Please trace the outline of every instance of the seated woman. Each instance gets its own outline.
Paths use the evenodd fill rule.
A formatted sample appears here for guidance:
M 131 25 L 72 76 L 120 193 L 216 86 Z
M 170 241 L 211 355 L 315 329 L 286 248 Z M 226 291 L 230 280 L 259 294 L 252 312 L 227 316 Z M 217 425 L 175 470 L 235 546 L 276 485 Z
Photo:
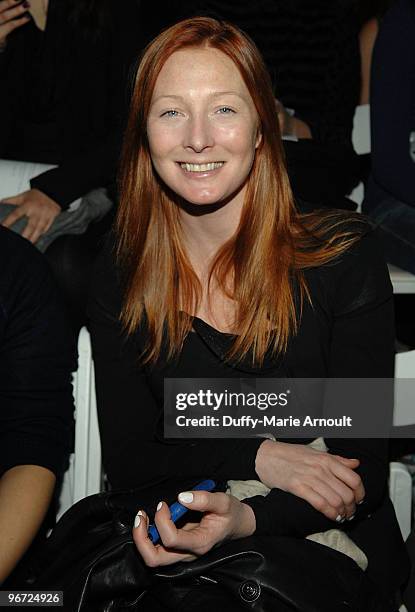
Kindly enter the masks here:
M 122 9 L 112 0 L 33 0 L 29 1 L 0 0 L 0 78 L 2 85 L 0 108 L 2 127 L 0 134 L 0 171 L 3 160 L 12 160 L 33 165 L 35 170 L 27 187 L 14 188 L 7 192 L 3 184 L 0 194 L 0 223 L 20 233 L 47 254 L 76 318 L 83 319 L 91 261 L 100 238 L 96 223 L 111 209 L 113 199 L 112 186 L 117 165 L 127 102 L 126 85 L 128 70 L 141 47 L 139 21 L 135 0 L 124 0 Z M 73 237 L 67 234 L 82 234 L 95 222 L 86 238 Z
M 98 261 L 90 311 L 104 465 L 112 487 L 175 487 L 186 507 L 204 512 L 201 522 L 176 529 L 162 496 L 154 519 L 162 540 L 156 547 L 147 536 L 149 516 L 141 509 L 135 520 L 134 539 L 145 563 L 153 567 L 194 559 L 226 540 L 257 534 L 275 538 L 277 549 L 279 536 L 298 538 L 339 529 L 365 558 L 362 584 L 370 585 L 374 610 L 397 611 L 395 597 L 409 570 L 404 546 L 387 491 L 387 439 L 326 439 L 324 448 L 309 447 L 310 440 L 230 439 L 171 440 L 163 438 L 163 382 L 165 378 L 224 378 L 277 377 L 304 378 L 393 377 L 393 298 L 386 267 L 371 229 L 362 221 L 348 219 L 340 212 L 301 215 L 295 210 L 284 164 L 275 103 L 268 73 L 255 46 L 240 30 L 226 23 L 203 17 L 183 21 L 160 34 L 146 50 L 137 73 L 121 168 L 121 199 L 115 238 Z M 224 492 L 228 480 L 257 480 L 267 492 L 241 500 Z M 193 492 L 188 488 L 206 477 L 226 484 L 218 492 Z M 325 575 L 320 582 L 324 599 Z

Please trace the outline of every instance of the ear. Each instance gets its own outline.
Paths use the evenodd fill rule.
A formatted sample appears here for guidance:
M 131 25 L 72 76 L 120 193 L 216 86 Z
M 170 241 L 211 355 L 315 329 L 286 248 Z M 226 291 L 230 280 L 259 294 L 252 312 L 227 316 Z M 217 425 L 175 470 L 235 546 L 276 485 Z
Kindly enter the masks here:
M 258 127 L 255 143 L 255 149 L 257 149 L 261 143 L 262 141 L 262 131 Z

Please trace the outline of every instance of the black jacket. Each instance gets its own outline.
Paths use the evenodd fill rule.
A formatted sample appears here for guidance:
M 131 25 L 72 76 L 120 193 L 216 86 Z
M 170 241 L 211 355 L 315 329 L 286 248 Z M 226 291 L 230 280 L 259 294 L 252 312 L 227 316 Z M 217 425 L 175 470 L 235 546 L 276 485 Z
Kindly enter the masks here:
M 44 258 L 30 243 L 13 232 L 0 226 L 0 476 L 6 471 L 17 465 L 29 464 L 45 467 L 60 476 L 72 447 L 73 421 L 73 403 L 71 374 L 76 368 L 76 351 L 58 294 Z
M 109 247 L 98 259 L 89 309 L 104 467 L 110 482 L 116 489 L 153 485 L 166 478 L 181 490 L 179 481 L 191 478 L 196 482 L 210 477 L 217 481 L 258 479 L 255 469 L 256 454 L 263 438 L 244 438 L 166 439 L 162 434 L 164 390 L 164 380 L 170 378 L 222 378 L 281 377 L 281 367 L 288 378 L 393 378 L 394 364 L 393 294 L 384 259 L 372 231 L 368 233 L 337 261 L 308 271 L 306 277 L 314 304 L 305 303 L 298 333 L 291 340 L 284 358 L 250 371 L 246 365 L 231 366 L 222 360 L 232 340 L 196 317 L 193 322 L 195 333 L 187 334 L 178 362 L 166 360 L 165 353 L 153 368 L 140 365 L 139 360 L 146 338 L 144 326 L 126 339 L 119 320 L 123 292 L 118 271 Z M 357 508 L 355 520 L 338 525 L 302 499 L 280 489 L 272 489 L 267 497 L 256 496 L 244 501 L 254 509 L 258 535 L 302 538 L 310 534 L 335 528 L 343 529 L 367 555 L 369 562 L 367 575 L 386 597 L 396 592 L 408 576 L 408 558 L 387 489 L 387 439 L 373 438 L 329 438 L 325 440 L 331 453 L 361 460 L 357 471 L 365 487 L 365 502 Z M 378 408 L 368 403 L 367 413 Z M 305 441 L 297 438 L 289 441 L 300 444 Z

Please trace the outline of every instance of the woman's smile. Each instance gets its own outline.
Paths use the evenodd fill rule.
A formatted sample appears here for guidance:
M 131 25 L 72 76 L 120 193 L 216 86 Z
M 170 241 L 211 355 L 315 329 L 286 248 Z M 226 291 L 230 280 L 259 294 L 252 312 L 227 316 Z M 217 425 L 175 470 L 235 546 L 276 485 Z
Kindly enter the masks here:
M 196 179 L 198 180 L 206 178 L 210 178 L 218 175 L 220 170 L 222 169 L 225 163 L 224 161 L 220 161 L 216 162 L 198 163 L 178 162 L 178 164 L 186 176 L 186 178 L 191 180 Z

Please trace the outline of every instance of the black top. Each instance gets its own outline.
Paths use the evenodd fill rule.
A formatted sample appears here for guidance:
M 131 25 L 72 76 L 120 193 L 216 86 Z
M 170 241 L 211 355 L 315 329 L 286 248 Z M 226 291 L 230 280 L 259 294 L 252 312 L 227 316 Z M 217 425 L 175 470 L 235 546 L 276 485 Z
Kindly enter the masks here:
M 93 41 L 70 23 L 64 1 L 50 0 L 46 30 L 42 32 L 31 22 L 13 32 L 9 37 L 5 52 L 0 54 L 0 79 L 3 86 L 0 98 L 0 114 L 2 118 L 2 128 L 0 134 L 0 157 L 57 164 L 61 167 L 42 174 L 31 181 L 31 186 L 44 192 L 64 208 L 93 188 L 107 185 L 113 178 L 116 169 L 128 99 L 127 75 L 131 63 L 135 61 L 142 46 L 137 1 L 123 0 L 122 11 L 114 0 L 110 4 L 109 26 Z
M 0 226 L 0 474 L 17 465 L 29 464 L 42 466 L 57 474 L 62 474 L 64 464 L 72 447 L 73 409 L 71 374 L 76 368 L 75 349 L 72 345 L 60 301 L 44 258 L 27 240 Z
M 350 144 L 355 107 L 358 103 L 360 86 L 360 61 L 358 37 L 358 25 L 353 3 L 336 0 L 257 0 L 252 3 L 230 0 L 177 0 L 165 3 L 161 13 L 154 12 L 151 3 L 142 2 L 143 23 L 148 39 L 156 35 L 161 28 L 184 18 L 203 14 L 224 19 L 238 26 L 251 37 L 264 57 L 274 85 L 275 94 L 285 106 L 295 109 L 297 115 L 309 125 L 315 142 Z
M 364 237 L 340 259 L 323 267 L 311 270 L 306 274 L 313 300 L 313 309 L 306 302 L 298 334 L 292 338 L 283 360 L 261 370 L 253 370 L 244 364 L 235 368 L 223 362 L 220 349 L 230 343 L 229 335 L 221 334 L 199 319 L 194 320 L 195 333 L 189 333 L 178 361 L 170 364 L 162 359 L 151 371 L 139 365 L 138 357 L 143 345 L 143 334 L 139 331 L 127 340 L 118 320 L 122 293 L 110 249 L 103 253 L 97 265 L 94 288 L 89 310 L 96 372 L 97 392 L 104 465 L 113 487 L 129 487 L 158 482 L 165 478 L 179 482 L 193 477 L 194 483 L 207 477 L 218 480 L 237 479 L 258 479 L 255 469 L 256 453 L 263 439 L 242 439 L 164 440 L 160 430 L 162 414 L 164 377 L 228 377 L 271 376 L 281 366 L 289 377 L 393 377 L 394 346 L 392 291 L 385 263 L 372 231 L 368 231 Z M 330 452 L 360 459 L 359 473 L 366 489 L 365 503 L 358 507 L 356 519 L 343 526 L 369 557 L 369 575 L 381 585 L 395 589 L 405 578 L 407 567 L 403 544 L 387 492 L 387 441 L 379 439 L 325 439 Z M 254 510 L 257 522 L 257 533 L 300 536 L 339 527 L 302 499 L 278 489 L 273 489 L 266 498 L 256 496 L 247 501 Z

